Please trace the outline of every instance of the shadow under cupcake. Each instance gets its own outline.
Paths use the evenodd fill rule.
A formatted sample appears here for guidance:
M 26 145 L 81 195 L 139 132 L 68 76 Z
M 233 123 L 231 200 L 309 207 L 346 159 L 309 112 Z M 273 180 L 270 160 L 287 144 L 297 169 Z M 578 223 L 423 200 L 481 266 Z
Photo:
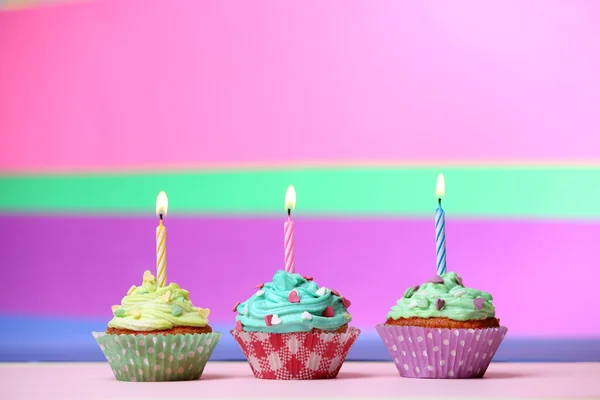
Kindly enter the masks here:
M 156 279 L 150 272 L 145 271 L 141 287 L 132 286 L 122 300 L 122 304 L 112 307 L 114 318 L 109 322 L 106 332 L 93 332 L 93 335 L 107 359 L 116 379 L 122 381 L 178 381 L 199 379 L 211 354 L 221 337 L 221 333 L 213 332 L 208 322 L 209 309 L 195 308 L 189 299 L 189 292 L 172 283 L 164 287 L 158 287 Z
M 465 287 L 461 277 L 452 271 L 436 277 L 423 284 L 407 288 L 403 296 L 388 312 L 386 323 L 375 326 L 384 342 L 401 376 L 413 378 L 482 378 L 508 329 L 500 325 L 499 319 L 495 317 L 495 308 L 489 293 Z

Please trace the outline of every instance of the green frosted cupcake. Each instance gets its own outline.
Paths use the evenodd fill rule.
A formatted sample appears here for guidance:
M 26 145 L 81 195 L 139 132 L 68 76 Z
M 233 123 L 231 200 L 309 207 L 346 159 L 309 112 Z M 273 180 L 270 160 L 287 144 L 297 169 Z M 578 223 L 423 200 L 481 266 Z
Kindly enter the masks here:
M 509 329 L 500 325 L 491 293 L 465 286 L 461 277 L 452 271 L 441 275 L 437 275 L 420 285 L 412 286 L 406 289 L 402 297 L 392 306 L 387 314 L 385 323 L 377 325 L 376 329 L 387 348 L 401 377 L 413 378 L 446 379 L 478 378 L 483 377 L 504 337 Z

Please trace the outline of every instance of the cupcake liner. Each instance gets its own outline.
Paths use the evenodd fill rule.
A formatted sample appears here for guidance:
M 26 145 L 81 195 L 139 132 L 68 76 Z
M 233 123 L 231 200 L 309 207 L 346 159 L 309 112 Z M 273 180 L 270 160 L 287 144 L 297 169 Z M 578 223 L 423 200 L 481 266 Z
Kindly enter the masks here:
M 508 329 L 506 327 L 477 329 L 444 329 L 385 325 L 381 324 L 375 327 L 390 353 L 401 376 L 413 378 L 435 378 L 439 379 L 458 378 L 482 378 Z
M 122 381 L 144 382 L 153 381 L 178 381 L 199 379 L 211 354 L 221 337 L 219 332 L 196 334 L 157 335 L 130 334 L 126 335 L 107 334 L 103 332 L 92 332 L 94 337 L 102 350 L 117 380 Z
M 360 333 L 359 329 L 350 326 L 345 333 L 300 332 L 296 333 L 272 333 L 237 331 L 232 329 L 231 333 L 242 349 L 256 378 L 262 379 L 289 380 L 327 379 L 336 377 L 351 347 Z

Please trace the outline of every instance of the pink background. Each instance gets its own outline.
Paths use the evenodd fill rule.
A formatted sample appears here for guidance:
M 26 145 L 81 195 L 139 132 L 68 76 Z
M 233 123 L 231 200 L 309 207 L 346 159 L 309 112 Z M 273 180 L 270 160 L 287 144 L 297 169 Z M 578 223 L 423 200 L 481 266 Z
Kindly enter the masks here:
M 597 162 L 599 158 L 600 97 L 600 2 L 592 0 L 496 1 L 427 1 L 211 2 L 128 0 L 101 0 L 0 14 L 0 171 L 18 171 L 189 165 L 360 162 L 493 161 L 544 162 L 548 161 Z

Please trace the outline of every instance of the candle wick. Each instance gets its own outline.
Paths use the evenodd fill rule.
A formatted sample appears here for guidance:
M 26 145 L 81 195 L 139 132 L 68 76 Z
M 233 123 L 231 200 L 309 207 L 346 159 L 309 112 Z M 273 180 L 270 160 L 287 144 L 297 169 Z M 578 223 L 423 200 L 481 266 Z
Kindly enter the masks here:
M 288 213 L 288 217 L 292 216 L 291 215 L 291 210 L 292 209 L 288 208 L 287 213 Z
M 441 208 L 441 205 L 442 199 L 440 198 L 438 198 L 438 203 Z
M 163 213 L 159 214 L 159 217 L 162 222 L 163 218 L 163 214 L 161 214 Z

